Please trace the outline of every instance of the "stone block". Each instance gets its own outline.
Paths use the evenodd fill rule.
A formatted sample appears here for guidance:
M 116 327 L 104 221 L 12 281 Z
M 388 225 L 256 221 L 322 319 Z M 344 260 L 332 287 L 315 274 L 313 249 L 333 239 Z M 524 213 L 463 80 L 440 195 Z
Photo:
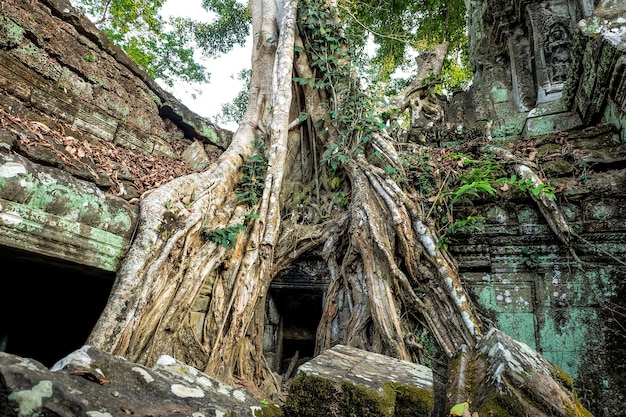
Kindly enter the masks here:
M 524 135 L 528 137 L 538 136 L 561 131 L 570 130 L 581 126 L 582 122 L 577 113 L 564 112 L 562 113 L 537 117 L 529 117 L 526 121 L 524 128 Z
M 186 164 L 197 170 L 202 170 L 206 168 L 211 162 L 204 148 L 202 143 L 198 141 L 193 141 L 191 145 L 184 150 L 182 156 Z
M 564 369 L 576 379 L 578 375 L 579 368 L 587 355 L 587 351 L 595 351 L 601 349 L 604 343 L 597 310 L 593 308 L 539 308 L 537 313 L 538 327 L 538 347 L 547 359 Z
M 111 416 L 124 415 L 147 416 L 218 416 L 249 417 L 261 412 L 263 407 L 276 408 L 272 405 L 264 405 L 248 390 L 227 385 L 196 369 L 169 356 L 161 356 L 153 367 L 149 368 L 86 345 L 58 361 L 50 370 L 36 361 L 0 352 L 0 408 L 2 416 L 53 416 Z
M 297 375 L 293 381 L 284 409 L 285 417 L 294 416 L 302 417 L 311 416 L 321 417 L 334 415 L 333 410 L 344 410 L 346 415 L 397 416 L 430 416 L 434 406 L 433 374 L 431 369 L 425 366 L 342 345 L 336 345 L 298 368 Z
M 137 221 L 136 214 L 132 206 L 120 198 L 104 193 L 94 185 L 77 179 L 58 169 L 37 165 L 18 155 L 0 152 L 0 244 L 15 248 L 110 271 L 116 270 L 127 248 Z
M 532 283 L 523 281 L 517 278 L 513 283 L 501 284 L 477 284 L 473 285 L 473 289 L 479 296 L 480 301 L 482 305 L 491 310 L 498 312 L 533 312 L 534 295 Z
M 118 122 L 114 119 L 108 116 L 101 114 L 96 111 L 91 111 L 79 110 L 75 118 L 73 125 L 77 129 L 86 131 L 103 140 L 108 142 L 112 142 L 115 136 L 118 126 Z

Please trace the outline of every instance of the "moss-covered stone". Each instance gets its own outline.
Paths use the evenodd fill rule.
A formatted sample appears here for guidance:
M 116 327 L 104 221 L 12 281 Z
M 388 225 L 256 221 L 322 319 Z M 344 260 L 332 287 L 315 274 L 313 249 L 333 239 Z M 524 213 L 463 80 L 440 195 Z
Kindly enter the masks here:
M 339 393 L 334 382 L 328 379 L 312 375 L 302 374 L 292 380 L 288 397 L 284 406 L 283 410 L 285 417 L 315 417 L 334 416 L 333 411 L 333 405 L 338 397 Z
M 361 417 L 394 417 L 396 394 L 393 388 L 387 384 L 383 385 L 383 390 L 382 392 L 354 384 L 350 382 L 343 382 L 341 385 L 341 392 L 342 398 L 341 403 L 341 415 L 348 417 L 358 416 Z
M 563 385 L 565 387 L 570 390 L 574 389 L 573 379 L 568 373 L 558 366 L 557 365 L 553 365 L 557 372 L 557 378 Z
M 413 417 L 430 416 L 434 408 L 434 396 L 432 391 L 415 387 L 403 385 L 394 385 L 394 390 L 396 394 L 395 403 L 394 417 Z
M 527 414 L 519 402 L 508 396 L 496 393 L 483 403 L 482 407 L 478 411 L 479 416 L 501 417 L 526 417 Z
M 259 409 L 254 411 L 254 416 L 257 417 L 281 417 L 283 416 L 283 412 L 281 408 L 275 405 L 265 405 Z
M 560 177 L 574 172 L 574 166 L 570 163 L 562 159 L 556 159 L 542 163 L 542 168 L 545 174 L 547 175 Z
M 434 393 L 430 390 L 389 382 L 383 383 L 381 391 L 346 381 L 339 383 L 326 378 L 313 375 L 302 374 L 292 380 L 287 400 L 280 414 L 257 414 L 262 411 L 256 411 L 255 416 L 268 416 L 303 417 L 313 416 L 318 417 L 332 416 L 355 417 L 423 417 L 430 416 L 434 408 Z M 277 413 L 279 410 L 270 410 Z

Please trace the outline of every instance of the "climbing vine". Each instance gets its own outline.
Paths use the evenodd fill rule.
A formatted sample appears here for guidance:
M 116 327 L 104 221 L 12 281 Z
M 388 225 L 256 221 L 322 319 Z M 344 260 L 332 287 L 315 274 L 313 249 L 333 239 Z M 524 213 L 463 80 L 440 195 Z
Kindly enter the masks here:
M 255 149 L 255 153 L 246 161 L 242 164 L 242 175 L 238 183 L 235 191 L 238 201 L 250 207 L 255 206 L 259 201 L 265 187 L 264 181 L 268 166 L 266 154 L 266 147 L 262 141 L 257 141 L 254 143 Z

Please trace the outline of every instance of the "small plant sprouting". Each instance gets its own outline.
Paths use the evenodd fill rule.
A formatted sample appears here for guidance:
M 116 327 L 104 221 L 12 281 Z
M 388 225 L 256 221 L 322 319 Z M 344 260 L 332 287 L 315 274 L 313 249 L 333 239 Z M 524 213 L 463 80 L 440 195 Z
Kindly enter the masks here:
M 513 175 L 509 178 L 502 178 L 498 180 L 499 182 L 510 185 L 516 186 L 520 191 L 525 192 L 530 192 L 533 196 L 537 197 L 543 194 L 551 198 L 556 198 L 554 193 L 555 189 L 553 186 L 542 184 L 535 185 L 531 179 L 518 179 L 516 175 Z
M 484 218 L 483 216 L 469 216 L 461 220 L 457 220 L 445 228 L 443 235 L 438 239 L 437 245 L 442 248 L 447 249 L 448 245 L 455 240 L 449 235 L 453 235 L 457 233 L 469 233 L 482 230 L 483 226 Z
M 238 234 L 247 230 L 243 224 L 238 223 L 232 226 L 228 226 L 224 229 L 208 230 L 203 230 L 203 233 L 206 238 L 212 241 L 221 245 L 226 248 L 233 247 L 236 242 Z
M 523 263 L 530 269 L 535 269 L 538 267 L 539 263 L 539 254 L 535 251 L 529 248 L 525 247 L 521 249 L 521 250 L 523 258 Z
M 262 195 L 265 185 L 265 177 L 268 166 L 268 162 L 265 155 L 265 147 L 262 141 L 255 142 L 256 151 L 242 166 L 243 174 L 237 185 L 236 191 L 236 195 L 239 201 L 251 207 L 258 203 Z
M 96 61 L 96 57 L 91 53 L 88 54 L 84 56 L 84 60 L 87 62 L 94 62 Z

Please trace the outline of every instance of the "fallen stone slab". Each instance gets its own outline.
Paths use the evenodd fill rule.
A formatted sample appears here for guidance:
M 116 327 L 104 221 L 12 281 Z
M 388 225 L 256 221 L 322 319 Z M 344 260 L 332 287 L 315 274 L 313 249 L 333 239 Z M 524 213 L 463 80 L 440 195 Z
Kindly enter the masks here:
M 0 352 L 0 417 L 48 416 L 63 417 L 107 417 L 131 415 L 137 416 L 166 417 L 182 416 L 207 417 L 266 416 L 268 408 L 277 409 L 274 405 L 265 405 L 255 398 L 248 390 L 235 388 L 225 384 L 169 356 L 161 356 L 155 366 L 150 369 L 86 345 L 62 359 L 49 369 L 34 360 Z
M 343 345 L 336 345 L 299 367 L 296 376 L 293 380 L 283 410 L 285 417 L 363 416 L 408 417 L 430 416 L 434 406 L 433 372 L 425 366 Z

